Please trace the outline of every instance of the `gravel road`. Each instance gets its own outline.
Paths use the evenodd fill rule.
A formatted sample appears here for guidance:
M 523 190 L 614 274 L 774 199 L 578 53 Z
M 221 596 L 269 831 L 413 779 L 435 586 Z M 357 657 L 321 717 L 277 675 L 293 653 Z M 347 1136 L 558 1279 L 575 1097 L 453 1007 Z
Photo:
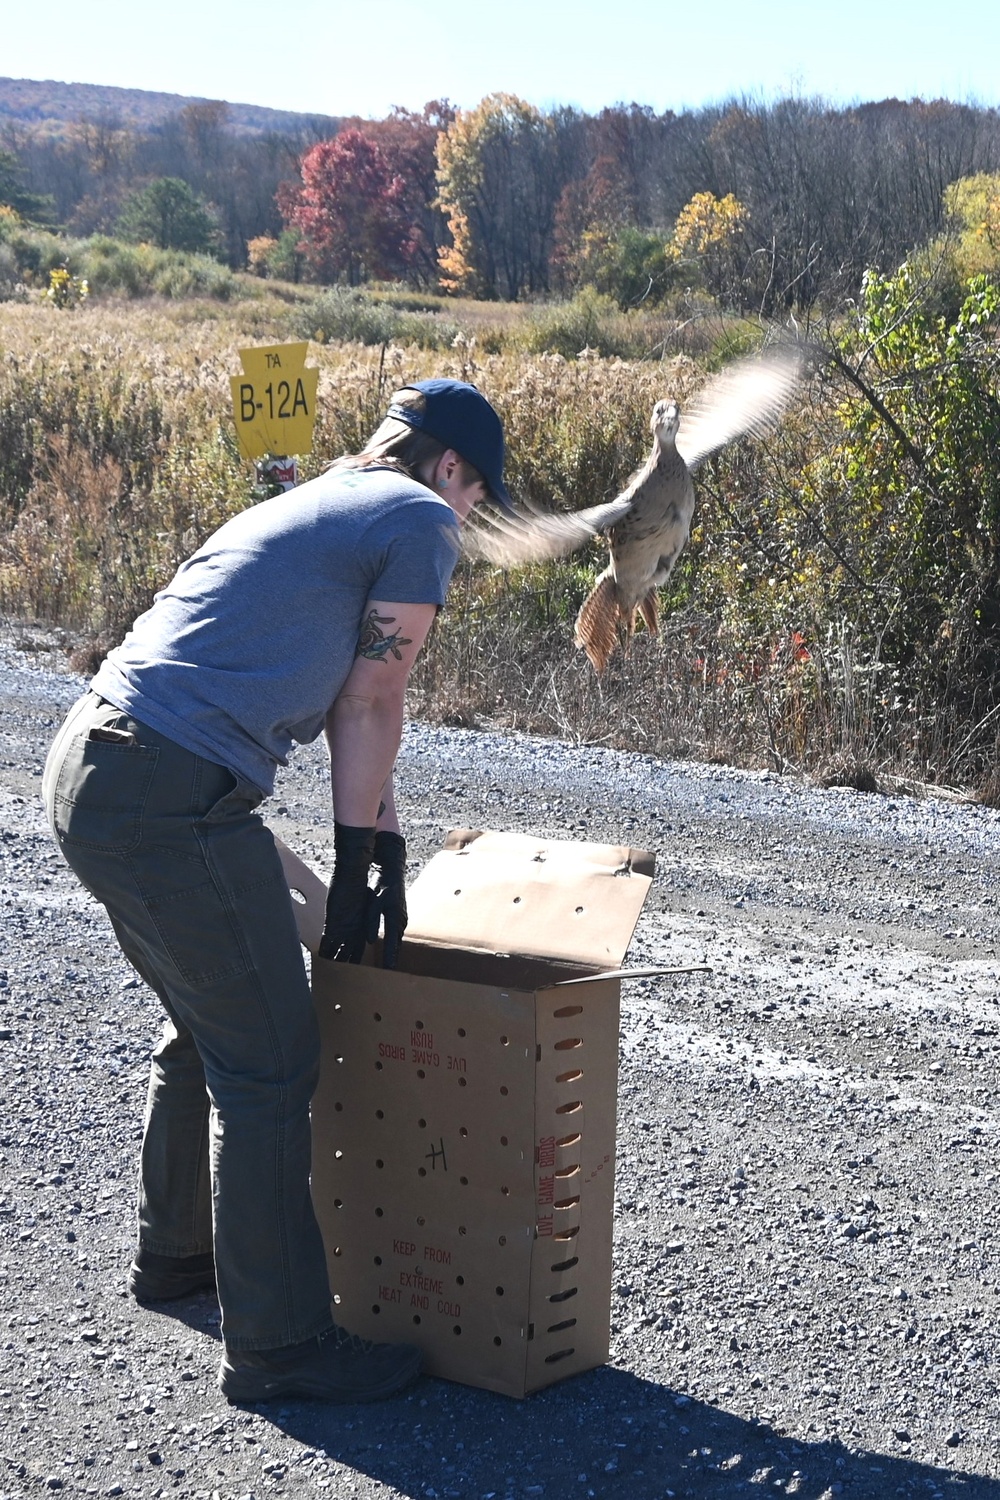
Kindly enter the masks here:
M 626 984 L 621 1053 L 612 1362 L 520 1403 L 430 1378 L 384 1406 L 331 1408 L 296 1402 L 245 1410 L 229 1406 L 216 1389 L 219 1307 L 207 1296 L 144 1312 L 123 1295 L 148 1052 L 160 1024 L 155 1005 L 118 954 L 102 911 L 80 889 L 50 842 L 39 801 L 41 765 L 56 724 L 81 688 L 51 636 L 7 625 L 0 630 L 0 1235 L 0 1500 L 52 1491 L 109 1496 L 239 1497 L 327 1492 L 337 1497 L 587 1500 L 755 1495 L 1000 1497 L 998 1114 L 997 882 L 1000 814 L 972 806 L 819 789 L 785 779 L 499 734 L 409 726 L 401 756 L 401 793 L 415 868 L 430 856 L 450 826 L 482 826 L 635 844 L 658 851 L 658 874 L 629 955 L 634 963 L 708 962 L 713 973 Z M 301 751 L 278 785 L 268 821 L 307 860 L 329 863 L 322 752 Z

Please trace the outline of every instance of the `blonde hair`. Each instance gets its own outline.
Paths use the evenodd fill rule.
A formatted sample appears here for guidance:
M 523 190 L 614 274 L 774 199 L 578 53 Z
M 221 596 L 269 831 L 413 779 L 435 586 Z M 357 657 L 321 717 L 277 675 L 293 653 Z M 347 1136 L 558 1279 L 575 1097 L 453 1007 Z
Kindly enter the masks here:
M 400 418 L 387 415 L 358 454 L 342 456 L 329 464 L 328 469 L 363 469 L 377 467 L 394 469 L 419 482 L 423 482 L 419 470 L 427 464 L 435 465 L 447 449 L 445 445 L 419 428 L 412 427 Z M 422 413 L 426 404 L 425 394 L 410 387 L 393 394 L 390 404 Z M 460 455 L 463 483 L 470 484 L 483 481 L 480 472 Z

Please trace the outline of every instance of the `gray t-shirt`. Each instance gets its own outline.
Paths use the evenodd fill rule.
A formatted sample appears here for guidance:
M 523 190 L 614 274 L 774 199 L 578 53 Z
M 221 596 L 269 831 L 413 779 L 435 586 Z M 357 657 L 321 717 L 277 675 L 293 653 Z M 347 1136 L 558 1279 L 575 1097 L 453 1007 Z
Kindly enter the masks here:
M 459 529 L 453 510 L 424 486 L 391 470 L 332 470 L 290 492 L 247 509 L 224 524 L 179 570 L 100 668 L 90 687 L 103 698 L 197 754 L 223 765 L 269 795 L 278 764 L 285 764 L 292 744 L 316 739 L 352 665 L 367 600 L 442 605 L 457 557 Z

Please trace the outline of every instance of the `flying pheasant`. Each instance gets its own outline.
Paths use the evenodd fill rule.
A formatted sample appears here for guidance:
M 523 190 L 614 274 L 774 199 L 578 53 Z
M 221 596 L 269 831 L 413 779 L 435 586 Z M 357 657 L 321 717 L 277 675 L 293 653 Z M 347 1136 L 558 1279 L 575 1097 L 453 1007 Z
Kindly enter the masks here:
M 617 642 L 620 624 L 630 637 L 638 611 L 652 633 L 658 628 L 657 589 L 666 582 L 688 536 L 695 500 L 692 474 L 705 459 L 742 435 L 760 435 L 770 429 L 789 402 L 804 370 L 801 353 L 788 348 L 733 364 L 704 387 L 682 418 L 677 402 L 660 400 L 654 408 L 651 425 L 654 436 L 653 452 L 619 497 L 605 504 L 564 515 L 534 513 L 514 518 L 480 515 L 478 526 L 467 530 L 466 551 L 505 566 L 568 554 L 600 532 L 607 532 L 611 560 L 577 615 L 575 638 L 599 673 L 604 670 Z

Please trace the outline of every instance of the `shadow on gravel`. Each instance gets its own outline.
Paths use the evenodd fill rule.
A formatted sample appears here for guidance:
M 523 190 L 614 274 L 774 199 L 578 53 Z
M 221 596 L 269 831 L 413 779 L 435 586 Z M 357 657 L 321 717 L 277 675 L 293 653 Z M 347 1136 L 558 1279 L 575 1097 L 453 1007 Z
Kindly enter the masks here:
M 803 1500 L 842 1495 L 868 1500 L 897 1496 L 965 1496 L 972 1500 L 1000 1500 L 1000 1480 L 884 1454 L 851 1450 L 834 1440 L 799 1441 L 763 1424 L 677 1394 L 671 1388 L 608 1366 L 519 1402 L 441 1381 L 425 1379 L 410 1395 L 377 1406 L 332 1408 L 302 1403 L 257 1407 L 259 1414 L 293 1439 L 410 1497 L 516 1500 L 523 1496 L 571 1500 L 664 1500 L 671 1496 L 711 1500 L 738 1495 L 788 1494 Z M 913 1433 L 930 1444 L 943 1442 L 942 1435 Z M 887 1432 L 887 1444 L 899 1441 Z
M 221 1341 L 220 1330 L 221 1318 L 218 1301 L 214 1293 L 205 1293 L 173 1301 L 143 1304 L 141 1311 L 145 1317 L 161 1317 L 180 1323 L 204 1336 Z

